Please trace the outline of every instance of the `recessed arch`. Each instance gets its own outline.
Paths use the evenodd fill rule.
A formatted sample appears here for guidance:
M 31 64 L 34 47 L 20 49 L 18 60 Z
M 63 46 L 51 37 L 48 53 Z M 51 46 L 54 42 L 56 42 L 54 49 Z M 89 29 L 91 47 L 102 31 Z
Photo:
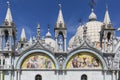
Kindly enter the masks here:
M 39 74 L 38 74 L 35 76 L 35 80 L 42 80 L 42 76 Z
M 75 51 L 71 53 L 70 54 L 67 58 L 63 66 L 63 69 L 67 69 L 66 68 L 69 61 L 74 55 L 79 53 L 86 52 L 94 55 L 101 61 L 102 65 L 102 69 L 107 69 L 107 66 L 105 61 L 102 56 L 103 55 L 99 55 L 101 54 L 94 51 L 87 49 L 81 49 L 76 51 Z
M 84 74 L 82 75 L 80 80 L 87 80 L 87 76 L 88 75 Z
M 17 69 L 21 69 L 21 67 L 23 63 L 23 62 L 25 59 L 27 57 L 33 53 L 42 53 L 50 57 L 53 61 L 55 65 L 55 69 L 58 69 L 58 65 L 57 61 L 53 55 L 51 53 L 44 50 L 33 50 L 29 51 L 23 54 L 18 60 L 16 66 Z

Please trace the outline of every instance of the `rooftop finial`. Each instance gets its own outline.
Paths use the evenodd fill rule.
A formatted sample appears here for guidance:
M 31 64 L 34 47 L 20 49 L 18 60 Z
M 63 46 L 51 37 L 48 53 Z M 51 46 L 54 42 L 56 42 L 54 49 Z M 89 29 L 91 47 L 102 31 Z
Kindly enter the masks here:
M 91 8 L 93 9 L 95 5 L 95 1 L 93 0 L 91 0 L 90 5 Z
M 7 2 L 9 8 L 10 6 L 10 4 L 9 0 Z
M 7 22 L 7 25 L 11 26 L 13 24 L 10 24 L 14 22 L 13 21 L 12 16 L 10 8 L 10 4 L 9 0 L 7 2 L 8 6 L 7 13 L 6 12 L 5 22 Z
M 60 4 L 58 4 L 61 10 L 62 6 L 61 4 Z
M 106 2 L 106 10 L 108 10 L 108 4 Z
M 48 33 L 50 30 L 50 25 L 48 23 Z
M 62 12 L 62 8 L 61 7 L 62 7 L 60 3 L 59 5 L 60 9 L 59 8 L 58 20 L 57 18 L 57 23 L 64 23 L 64 20 Z
M 51 38 L 50 27 L 49 23 L 48 26 L 48 31 L 46 35 L 47 38 Z

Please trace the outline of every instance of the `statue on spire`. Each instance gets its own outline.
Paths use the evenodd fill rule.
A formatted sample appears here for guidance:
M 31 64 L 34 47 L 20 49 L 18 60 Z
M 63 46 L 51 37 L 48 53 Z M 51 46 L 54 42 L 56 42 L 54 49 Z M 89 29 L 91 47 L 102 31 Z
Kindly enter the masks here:
M 37 27 L 37 34 L 36 37 L 38 41 L 40 38 L 40 24 L 38 24 Z
M 89 3 L 91 8 L 93 9 L 95 5 L 96 4 L 94 0 L 91 0 L 90 3 Z

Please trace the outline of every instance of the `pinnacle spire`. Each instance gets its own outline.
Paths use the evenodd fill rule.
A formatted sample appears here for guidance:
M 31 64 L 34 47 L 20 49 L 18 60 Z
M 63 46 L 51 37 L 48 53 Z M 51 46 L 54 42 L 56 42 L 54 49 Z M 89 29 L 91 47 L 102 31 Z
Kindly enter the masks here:
M 20 41 L 26 41 L 26 36 L 24 28 L 22 28 L 21 36 Z
M 57 23 L 64 23 L 64 20 L 62 12 L 62 7 L 60 3 L 59 6 L 60 8 L 58 16 Z
M 11 24 L 13 21 L 13 20 L 10 8 L 10 3 L 11 2 L 7 1 L 8 7 L 5 19 L 5 22 L 8 22 L 8 25 L 11 26 Z
M 33 42 L 32 41 L 32 37 L 30 36 L 29 44 L 31 45 Z
M 106 24 L 110 24 L 111 22 L 108 10 L 108 6 L 106 4 L 106 10 L 104 20 L 105 25 Z

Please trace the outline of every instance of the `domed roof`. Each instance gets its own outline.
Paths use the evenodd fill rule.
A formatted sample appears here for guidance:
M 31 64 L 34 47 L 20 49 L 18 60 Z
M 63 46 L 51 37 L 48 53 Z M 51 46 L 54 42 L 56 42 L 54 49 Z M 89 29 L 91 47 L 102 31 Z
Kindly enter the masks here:
M 48 38 L 52 38 L 50 37 L 52 36 L 50 32 L 50 28 L 48 24 L 48 32 L 46 33 L 46 37 Z
M 75 36 L 73 36 L 70 40 L 68 44 L 69 47 L 73 47 L 72 46 L 74 42 Z
M 56 43 L 54 39 L 50 38 L 45 38 L 45 43 L 53 48 L 56 48 Z
M 51 33 L 49 32 L 47 32 L 46 35 L 46 37 L 51 37 Z
M 87 31 L 87 36 L 92 42 L 97 41 L 99 41 L 100 35 L 99 33 L 101 30 L 103 23 L 99 21 L 90 21 L 86 23 Z M 79 27 L 78 28 L 76 34 L 77 36 L 80 35 L 82 39 L 83 37 L 83 27 L 85 25 L 83 25 Z
M 97 20 L 97 18 L 96 13 L 95 15 L 93 8 L 92 11 L 90 15 L 89 16 L 89 21 L 96 20 Z

